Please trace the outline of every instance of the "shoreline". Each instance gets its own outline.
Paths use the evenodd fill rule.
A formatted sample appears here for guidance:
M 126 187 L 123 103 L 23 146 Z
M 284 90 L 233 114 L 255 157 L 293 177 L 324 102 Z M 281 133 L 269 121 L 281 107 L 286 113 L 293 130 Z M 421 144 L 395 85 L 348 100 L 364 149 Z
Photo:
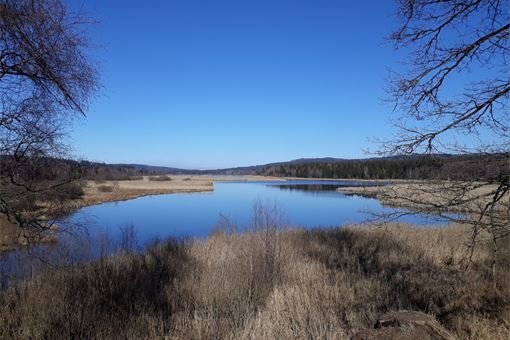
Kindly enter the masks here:
M 283 182 L 300 180 L 309 181 L 333 181 L 356 182 L 397 183 L 415 183 L 418 181 L 377 179 L 372 180 L 366 179 L 315 178 L 285 177 L 266 176 L 256 175 L 218 175 L 214 176 L 206 175 L 167 175 L 172 179 L 168 181 L 150 181 L 148 176 L 143 176 L 143 180 L 110 181 L 112 180 L 101 181 L 87 180 L 85 190 L 85 195 L 81 198 L 70 202 L 70 210 L 111 202 L 120 202 L 147 196 L 181 193 L 192 193 L 209 192 L 214 191 L 214 182 Z M 112 192 L 99 192 L 97 188 L 101 186 L 112 186 Z M 360 186 L 354 186 L 342 188 L 360 188 Z
M 358 195 L 364 197 L 377 199 L 382 204 L 394 208 L 402 208 L 414 211 L 437 211 L 453 213 L 480 213 L 480 207 L 487 204 L 487 196 L 491 191 L 496 189 L 497 185 L 489 184 L 485 185 L 463 192 L 463 196 L 466 201 L 464 203 L 453 204 L 448 208 L 448 202 L 455 202 L 455 194 L 459 194 L 455 185 L 458 183 L 438 182 L 431 183 L 424 181 L 410 181 L 406 182 L 392 183 L 384 186 L 350 186 L 337 188 L 336 191 L 347 195 Z
M 254 182 L 258 181 L 279 182 L 284 182 L 286 179 L 274 177 L 258 176 L 253 175 L 245 176 L 227 176 L 185 175 L 167 175 L 172 180 L 160 181 L 151 181 L 149 178 L 154 176 L 145 176 L 140 180 L 112 181 L 101 181 L 87 180 L 84 190 L 85 192 L 82 198 L 72 201 L 69 206 L 71 210 L 111 202 L 120 202 L 147 196 L 182 193 L 191 193 L 210 192 L 214 191 L 214 182 Z M 99 191 L 101 187 L 111 187 L 112 191 L 103 192 Z
M 185 193 L 209 193 L 214 191 L 214 182 L 268 182 L 283 183 L 294 180 L 333 181 L 346 181 L 359 182 L 368 180 L 312 178 L 283 177 L 252 175 L 166 175 L 171 179 L 167 180 L 150 180 L 151 177 L 159 177 L 155 176 L 143 176 L 142 179 L 117 181 L 111 180 L 85 180 L 84 193 L 81 198 L 66 202 L 56 210 L 60 214 L 71 214 L 83 208 L 113 202 L 120 202 L 150 196 Z M 1 220 L 0 225 L 0 252 L 7 252 L 18 247 L 23 247 L 27 245 L 21 232 L 6 221 Z M 47 206 L 49 216 L 52 211 L 51 207 Z M 53 238 L 43 239 L 53 242 Z
M 171 179 L 165 180 L 154 180 L 153 176 L 143 176 L 142 179 L 118 181 L 104 180 L 86 180 L 84 188 L 84 194 L 81 198 L 66 202 L 61 208 L 60 213 L 71 214 L 82 208 L 106 203 L 126 201 L 143 197 L 168 194 L 203 193 L 209 193 L 214 191 L 214 182 L 268 182 L 283 183 L 297 180 L 354 182 L 352 186 L 345 186 L 337 188 L 336 190 L 347 195 L 357 195 L 377 199 L 381 204 L 396 208 L 401 208 L 418 211 L 425 210 L 432 211 L 431 207 L 426 205 L 420 206 L 401 198 L 408 194 L 414 201 L 419 200 L 426 202 L 431 198 L 423 195 L 424 181 L 406 180 L 369 180 L 347 179 L 308 178 L 286 177 L 277 177 L 250 175 L 243 176 L 225 175 L 214 176 L 202 175 L 167 175 Z M 20 241 L 20 236 L 17 231 L 4 223 L 0 223 L 0 231 L 3 236 L 0 240 L 0 252 L 7 251 L 23 245 Z M 466 213 L 475 212 L 474 208 L 456 207 L 449 211 L 454 212 L 461 212 Z M 372 183 L 388 183 L 387 185 L 353 185 L 361 182 Z M 7 243 L 8 239 L 15 240 Z

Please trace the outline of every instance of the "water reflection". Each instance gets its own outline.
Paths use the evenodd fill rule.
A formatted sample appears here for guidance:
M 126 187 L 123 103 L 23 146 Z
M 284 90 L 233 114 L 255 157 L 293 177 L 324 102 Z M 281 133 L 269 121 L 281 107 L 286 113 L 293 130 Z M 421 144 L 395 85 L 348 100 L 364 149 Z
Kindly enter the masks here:
M 310 185 L 304 184 L 295 184 L 293 185 L 278 185 L 274 186 L 282 190 L 298 191 L 311 192 L 335 191 L 339 186 L 335 185 L 309 184 Z
M 335 191 L 339 188 L 344 187 L 366 187 L 383 186 L 388 184 L 391 182 L 385 182 L 379 181 L 375 182 L 363 181 L 304 181 L 292 181 L 291 183 L 279 184 L 272 183 L 267 185 L 269 186 L 276 187 L 282 190 L 300 191 L 307 192 L 320 192 L 318 193 Z

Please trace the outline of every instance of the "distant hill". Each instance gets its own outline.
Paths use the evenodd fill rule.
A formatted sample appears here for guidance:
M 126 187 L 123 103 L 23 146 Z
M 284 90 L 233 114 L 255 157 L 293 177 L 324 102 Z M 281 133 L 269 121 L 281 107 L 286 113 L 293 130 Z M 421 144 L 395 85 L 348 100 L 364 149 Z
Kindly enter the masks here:
M 384 157 L 363 159 L 323 158 L 303 158 L 289 161 L 213 170 L 183 169 L 171 167 L 145 165 L 141 164 L 111 164 L 88 162 L 81 162 L 85 169 L 85 177 L 94 178 L 112 178 L 120 176 L 135 176 L 155 174 L 171 174 L 248 175 L 259 175 L 308 178 L 342 178 L 365 179 L 426 179 L 430 178 L 473 179 L 487 179 L 494 178 L 506 171 L 510 160 L 508 156 L 503 154 L 483 155 L 454 155 L 442 154 L 440 155 L 417 155 Z
M 485 155 L 454 155 L 442 154 L 440 155 L 417 155 L 384 157 L 363 159 L 319 158 L 305 158 L 284 162 L 278 162 L 261 165 L 224 169 L 205 172 L 210 173 L 234 175 L 247 175 L 252 174 L 272 176 L 310 178 L 341 178 L 364 179 L 426 179 L 433 178 L 466 180 L 470 179 L 488 179 L 495 178 L 508 170 L 509 159 L 508 155 L 501 154 Z

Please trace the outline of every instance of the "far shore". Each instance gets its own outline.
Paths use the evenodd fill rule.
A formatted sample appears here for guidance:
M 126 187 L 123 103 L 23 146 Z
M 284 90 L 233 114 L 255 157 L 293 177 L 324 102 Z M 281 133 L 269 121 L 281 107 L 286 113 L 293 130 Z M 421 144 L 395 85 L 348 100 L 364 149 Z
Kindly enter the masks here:
M 338 191 L 348 194 L 356 194 L 379 199 L 382 203 L 397 206 L 405 206 L 404 202 L 397 202 L 388 198 L 385 194 L 395 189 L 402 193 L 403 188 L 415 188 L 426 181 L 414 180 L 390 179 L 363 179 L 341 178 L 316 178 L 284 177 L 253 175 L 168 175 L 156 175 L 144 176 L 140 179 L 126 180 L 86 180 L 84 184 L 84 194 L 80 199 L 76 199 L 67 203 L 66 210 L 71 211 L 85 207 L 109 202 L 124 201 L 147 196 L 180 193 L 189 193 L 210 192 L 214 191 L 214 182 L 255 182 L 259 181 L 270 182 L 283 182 L 296 180 L 317 181 L 340 181 L 362 183 L 387 183 L 387 186 L 361 186 L 357 185 L 340 187 Z M 153 180 L 157 177 L 162 177 L 163 180 Z
M 380 186 L 360 185 L 344 186 L 336 190 L 346 194 L 359 195 L 376 198 L 383 204 L 391 206 L 412 209 L 416 208 L 411 202 L 401 198 L 407 195 L 423 202 L 431 201 L 431 196 L 424 193 L 427 186 L 424 181 L 396 180 L 390 179 L 378 180 L 323 178 L 276 177 L 252 175 L 218 175 L 214 176 L 206 175 L 154 175 L 152 176 L 144 176 L 138 179 L 114 181 L 110 180 L 87 180 L 84 184 L 84 194 L 80 199 L 76 199 L 66 203 L 65 208 L 69 213 L 84 207 L 110 202 L 130 200 L 145 196 L 180 193 L 205 193 L 214 191 L 214 182 L 284 182 L 294 180 L 336 181 L 357 182 L 371 182 L 388 183 L 388 185 Z M 12 250 L 16 245 L 26 245 L 26 239 L 19 230 L 3 219 L 0 223 L 0 251 Z M 44 237 L 39 242 L 54 242 L 54 237 Z M 462 207 L 464 212 L 474 211 L 473 206 Z M 491 187 L 487 187 L 482 190 L 491 190 Z
M 386 182 L 397 183 L 410 182 L 406 180 L 392 180 L 376 179 L 372 180 L 364 179 L 315 178 L 286 177 L 282 177 L 251 175 L 164 175 L 171 179 L 158 181 L 150 180 L 151 177 L 159 177 L 157 176 L 145 176 L 141 179 L 116 181 L 105 180 L 101 181 L 88 180 L 85 184 L 84 195 L 81 199 L 75 200 L 71 203 L 71 209 L 75 209 L 87 206 L 100 204 L 108 202 L 121 201 L 129 200 L 145 196 L 178 193 L 209 192 L 214 190 L 213 182 L 236 182 L 240 181 L 253 182 L 259 181 L 274 182 L 283 182 L 293 180 L 337 181 L 358 182 Z
M 375 198 L 385 205 L 398 208 L 404 208 L 413 210 L 430 211 L 439 210 L 444 211 L 468 213 L 476 213 L 481 211 L 481 207 L 485 206 L 491 198 L 491 192 L 497 189 L 497 185 L 490 184 L 482 185 L 474 189 L 462 192 L 462 197 L 454 188 L 450 191 L 450 187 L 455 185 L 455 183 L 446 182 L 414 181 L 392 181 L 391 179 L 390 184 L 383 186 L 350 186 L 337 188 L 337 191 L 349 195 L 356 195 L 367 197 Z M 455 203 L 457 198 L 461 196 L 465 203 Z M 448 202 L 452 202 L 449 208 L 444 208 L 449 206 Z
M 178 193 L 209 192 L 214 190 L 213 182 L 245 181 L 249 182 L 260 181 L 267 181 L 282 182 L 286 180 L 285 178 L 250 175 L 246 176 L 233 176 L 179 175 L 162 175 L 170 178 L 167 180 L 152 180 L 150 179 L 158 176 L 145 176 L 141 179 L 117 181 L 112 181 L 108 180 L 100 181 L 89 180 L 85 182 L 84 194 L 81 199 L 75 200 L 71 203 L 71 208 L 77 208 L 109 202 L 129 200 L 145 196 Z
M 210 192 L 214 190 L 213 183 L 223 181 L 284 181 L 284 179 L 275 177 L 255 176 L 215 176 L 189 175 L 154 175 L 152 176 L 144 176 L 140 179 L 115 181 L 109 180 L 85 180 L 83 189 L 84 193 L 81 198 L 66 202 L 64 207 L 61 206 L 58 208 L 70 213 L 84 207 L 101 204 L 109 202 L 124 201 L 146 196 L 166 194 L 181 193 Z M 27 233 L 21 230 L 0 215 L 0 252 L 12 250 L 19 246 L 24 246 L 28 244 Z M 37 238 L 37 242 L 54 242 L 55 238 L 50 234 Z M 30 235 L 31 239 L 38 235 Z M 55 225 L 53 229 L 59 228 Z

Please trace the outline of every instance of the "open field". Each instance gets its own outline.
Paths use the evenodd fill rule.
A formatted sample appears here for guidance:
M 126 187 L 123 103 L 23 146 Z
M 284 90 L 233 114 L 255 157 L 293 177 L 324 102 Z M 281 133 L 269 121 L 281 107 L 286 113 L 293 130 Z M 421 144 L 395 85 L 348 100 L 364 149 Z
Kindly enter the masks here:
M 360 332 L 379 334 L 372 326 L 384 313 L 403 310 L 420 312 L 439 323 L 428 331 L 440 331 L 453 339 L 508 339 L 510 335 L 510 250 L 508 238 L 497 258 L 498 272 L 494 279 L 491 274 L 491 248 L 484 236 L 477 247 L 471 263 L 466 262 L 465 244 L 469 236 L 468 230 L 461 225 L 440 229 L 393 225 L 383 229 L 351 227 L 309 230 L 285 230 L 262 222 L 249 232 L 240 234 L 221 228 L 207 239 L 182 242 L 168 241 L 157 243 L 140 254 L 128 249 L 96 262 L 50 271 L 12 286 L 0 293 L 0 338 L 116 338 L 131 339 L 148 338 L 191 339 L 348 339 Z M 273 221 L 269 215 L 260 221 Z

